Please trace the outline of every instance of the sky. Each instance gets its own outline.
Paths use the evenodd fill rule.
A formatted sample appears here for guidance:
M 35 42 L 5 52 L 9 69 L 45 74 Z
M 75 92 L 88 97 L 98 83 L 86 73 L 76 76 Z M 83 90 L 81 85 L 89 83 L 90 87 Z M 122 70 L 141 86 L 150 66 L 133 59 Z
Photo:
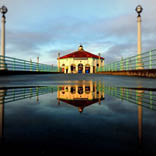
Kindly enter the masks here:
M 72 52 L 78 50 L 79 45 L 82 44 L 85 50 L 98 55 L 99 52 L 105 59 L 105 62 L 108 63 L 119 60 L 123 57 L 124 58 L 138 54 L 137 53 L 137 14 L 135 9 L 138 4 L 141 4 L 143 8 L 142 19 L 142 51 L 145 52 L 156 48 L 156 43 L 155 45 L 156 37 L 155 33 L 156 31 L 156 0 L 0 0 L 0 6 L 4 5 L 8 7 L 8 12 L 6 15 L 6 55 L 13 57 L 29 60 L 32 59 L 35 63 L 39 55 L 41 61 L 39 62 L 49 64 L 57 64 L 57 54 L 61 52 L 61 56 Z

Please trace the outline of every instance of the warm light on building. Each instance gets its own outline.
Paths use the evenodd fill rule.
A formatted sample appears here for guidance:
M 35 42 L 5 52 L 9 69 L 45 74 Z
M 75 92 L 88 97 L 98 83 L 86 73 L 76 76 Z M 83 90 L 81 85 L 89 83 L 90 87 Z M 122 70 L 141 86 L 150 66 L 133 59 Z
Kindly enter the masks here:
M 88 106 L 98 102 L 100 104 L 102 99 L 103 101 L 104 99 L 104 92 L 101 91 L 97 89 L 97 85 L 96 82 L 95 82 L 89 81 L 91 82 L 86 83 L 71 85 L 66 85 L 60 86 L 58 87 L 57 96 L 58 102 L 60 105 L 60 101 L 61 101 L 74 106 L 79 108 L 78 109 L 78 110 L 80 113 L 83 112 L 83 109 Z
M 80 73 L 84 73 L 82 74 L 89 73 L 96 73 L 97 68 L 100 68 L 104 66 L 104 58 L 99 55 L 95 55 L 91 53 L 84 50 L 82 45 L 80 45 L 78 51 L 73 52 L 64 56 L 60 57 L 60 53 L 58 56 L 58 60 L 57 58 L 58 63 L 58 67 L 62 69 L 62 72 L 67 73 L 74 73 L 72 74 Z

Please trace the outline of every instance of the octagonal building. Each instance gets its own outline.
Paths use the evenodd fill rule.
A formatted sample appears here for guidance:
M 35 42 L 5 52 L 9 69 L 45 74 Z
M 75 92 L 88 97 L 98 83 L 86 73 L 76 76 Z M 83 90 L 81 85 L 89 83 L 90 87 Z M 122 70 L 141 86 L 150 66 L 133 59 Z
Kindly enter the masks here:
M 80 45 L 78 51 L 73 52 L 64 56 L 60 57 L 60 53 L 58 56 L 57 60 L 58 68 L 61 68 L 62 72 L 66 73 L 67 74 L 73 73 L 74 74 L 81 73 L 85 74 L 86 73 L 96 73 L 97 69 L 104 66 L 104 58 L 99 55 L 101 54 L 97 55 L 93 54 L 84 50 L 82 45 Z

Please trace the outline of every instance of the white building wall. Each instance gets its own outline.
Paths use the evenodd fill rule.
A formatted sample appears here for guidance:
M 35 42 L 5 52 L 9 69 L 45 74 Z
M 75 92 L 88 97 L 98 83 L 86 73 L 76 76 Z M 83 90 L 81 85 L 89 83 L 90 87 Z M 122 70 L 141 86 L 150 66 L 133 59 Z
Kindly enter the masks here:
M 85 59 L 87 58 L 80 58 L 78 61 L 78 58 L 74 59 L 75 58 L 64 58 L 66 59 L 62 59 L 58 60 L 60 61 L 60 67 L 63 68 L 64 68 L 64 73 L 71 73 L 71 65 L 72 65 L 74 64 L 76 68 L 76 70 L 72 73 L 78 73 L 78 66 L 79 64 L 83 64 L 83 73 L 85 73 L 85 67 L 87 64 L 90 65 L 90 73 L 93 73 L 93 68 L 94 66 L 96 72 L 97 65 L 99 61 L 98 60 L 100 59 L 90 58 Z M 101 63 L 100 64 L 101 66 Z M 102 64 L 103 66 L 103 63 Z

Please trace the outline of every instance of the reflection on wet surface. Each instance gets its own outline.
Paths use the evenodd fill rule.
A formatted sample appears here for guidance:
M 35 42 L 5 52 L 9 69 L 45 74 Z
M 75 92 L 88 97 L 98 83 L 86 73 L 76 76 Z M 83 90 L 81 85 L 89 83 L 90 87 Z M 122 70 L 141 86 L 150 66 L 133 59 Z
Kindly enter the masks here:
M 63 102 L 74 106 L 77 107 L 79 112 L 82 113 L 84 108 L 93 104 L 99 102 L 100 105 L 102 99 L 103 101 L 104 99 L 104 92 L 100 90 L 97 87 L 97 83 L 95 82 L 89 81 L 85 83 L 73 85 L 66 85 L 58 86 L 57 96 L 58 102 L 59 104 L 61 100 Z
M 156 128 L 154 117 L 156 117 L 156 89 L 144 88 L 140 85 L 135 88 L 121 87 L 114 86 L 101 81 L 94 81 L 91 80 L 87 81 L 80 81 L 76 83 L 55 85 L 51 86 L 16 87 L 0 88 L 0 142 L 5 152 L 7 148 L 10 149 L 17 145 L 29 152 L 46 153 L 53 153 L 52 151 L 59 152 L 59 149 L 66 152 L 74 152 L 80 148 L 85 153 L 100 152 L 105 151 L 106 153 L 133 154 L 140 153 L 142 154 L 147 153 L 156 154 L 156 150 L 152 147 L 156 142 L 152 132 L 155 132 Z M 14 149 L 16 153 L 18 151 Z

